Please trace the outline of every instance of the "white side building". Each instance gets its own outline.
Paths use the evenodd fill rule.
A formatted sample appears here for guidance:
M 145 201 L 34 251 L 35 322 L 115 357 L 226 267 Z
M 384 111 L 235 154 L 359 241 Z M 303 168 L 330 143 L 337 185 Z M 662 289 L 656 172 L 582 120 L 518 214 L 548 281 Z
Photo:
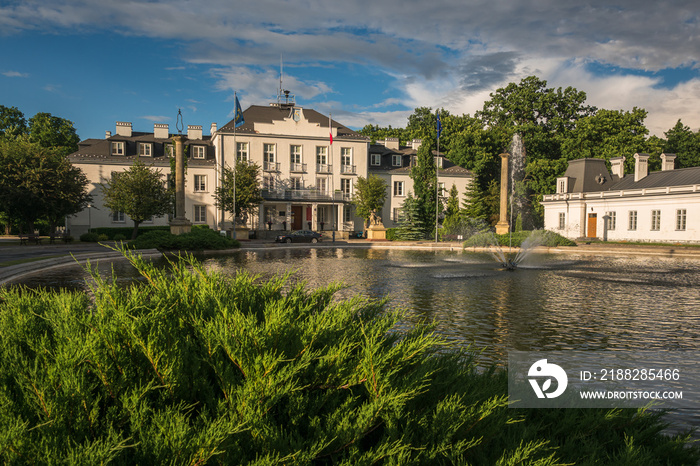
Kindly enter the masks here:
M 544 195 L 542 203 L 545 210 L 545 228 L 555 231 L 570 239 L 593 238 L 615 241 L 669 242 L 700 242 L 700 167 L 674 169 L 675 154 L 662 154 L 662 171 L 648 173 L 648 154 L 634 154 L 635 168 L 633 174 L 624 175 L 624 157 L 611 159 L 612 173 L 607 170 L 604 159 L 579 159 L 570 161 L 565 175 L 557 179 L 556 194 Z

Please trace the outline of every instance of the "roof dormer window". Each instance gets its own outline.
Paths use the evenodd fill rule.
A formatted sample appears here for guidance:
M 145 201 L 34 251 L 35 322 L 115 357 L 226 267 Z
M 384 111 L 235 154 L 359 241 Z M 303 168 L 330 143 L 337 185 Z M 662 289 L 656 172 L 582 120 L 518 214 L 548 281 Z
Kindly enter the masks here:
M 192 148 L 192 157 L 195 159 L 205 159 L 206 155 L 205 147 L 203 146 L 191 146 Z
M 150 143 L 139 143 L 139 156 L 143 156 L 150 157 L 152 156 L 152 144 Z
M 125 155 L 124 146 L 124 142 L 112 142 L 111 145 L 111 151 L 112 155 Z

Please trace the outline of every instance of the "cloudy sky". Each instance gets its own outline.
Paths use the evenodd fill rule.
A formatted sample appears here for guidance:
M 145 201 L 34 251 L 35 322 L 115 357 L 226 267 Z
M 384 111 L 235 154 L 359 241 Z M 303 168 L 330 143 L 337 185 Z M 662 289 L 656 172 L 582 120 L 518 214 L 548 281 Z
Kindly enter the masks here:
M 355 129 L 369 123 L 405 127 L 407 116 L 418 106 L 441 107 L 457 114 L 476 112 L 494 90 L 533 74 L 547 81 L 550 87 L 574 87 L 587 93 L 588 104 L 609 109 L 645 108 L 649 113 L 646 122 L 652 133 L 661 136 L 680 119 L 694 130 L 700 128 L 700 28 L 698 0 L 651 1 L 647 0 L 594 1 L 536 0 L 347 0 L 343 2 L 312 0 L 150 0 L 0 0 L 0 105 L 19 107 L 27 118 L 42 110 L 73 121 L 81 138 L 104 137 L 104 130 L 114 130 L 115 121 L 132 121 L 136 131 L 152 131 L 152 123 L 169 123 L 173 132 L 179 107 L 183 110 L 184 124 L 202 124 L 207 135 L 210 123 L 225 124 L 232 116 L 234 90 L 244 106 L 265 105 L 275 100 L 280 83 L 280 56 L 283 62 L 283 87 L 290 90 L 299 105 L 316 109 Z

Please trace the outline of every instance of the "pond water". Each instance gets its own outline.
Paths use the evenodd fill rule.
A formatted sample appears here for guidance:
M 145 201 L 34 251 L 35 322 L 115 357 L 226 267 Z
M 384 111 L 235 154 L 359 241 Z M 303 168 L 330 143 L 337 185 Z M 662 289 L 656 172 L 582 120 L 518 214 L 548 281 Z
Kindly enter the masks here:
M 338 297 L 347 297 L 358 293 L 373 298 L 388 298 L 391 307 L 405 309 L 407 324 L 434 320 L 438 332 L 453 340 L 483 351 L 482 362 L 504 364 L 509 350 L 533 351 L 590 350 L 601 349 L 627 351 L 644 350 L 700 352 L 700 259 L 633 257 L 595 257 L 575 254 L 563 255 L 532 254 L 514 271 L 503 271 L 489 254 L 384 249 L 322 248 L 268 248 L 200 258 L 207 268 L 233 274 L 243 270 L 265 277 L 294 271 L 292 281 L 302 280 L 315 287 L 340 282 L 346 285 Z M 85 274 L 77 267 L 29 277 L 22 282 L 29 286 L 58 286 L 81 289 Z M 700 426 L 697 413 L 685 413 L 680 424 Z M 126 264 L 117 262 L 115 268 L 118 276 L 128 279 L 131 272 Z M 108 273 L 108 267 L 102 266 L 102 273 Z

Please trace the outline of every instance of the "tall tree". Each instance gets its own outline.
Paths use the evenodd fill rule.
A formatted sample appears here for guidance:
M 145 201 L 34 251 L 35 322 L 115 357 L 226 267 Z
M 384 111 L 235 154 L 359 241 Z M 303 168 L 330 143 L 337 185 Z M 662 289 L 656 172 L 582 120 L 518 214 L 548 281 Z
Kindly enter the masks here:
M 246 162 L 238 161 L 235 166 L 235 171 L 228 166 L 224 168 L 224 175 L 223 186 L 217 187 L 214 195 L 217 206 L 227 212 L 233 213 L 235 218 L 238 218 L 245 222 L 249 216 L 256 211 L 263 200 L 259 186 L 258 179 L 260 168 L 257 164 L 250 164 Z
M 123 212 L 131 218 L 134 223 L 134 228 L 132 234 L 132 240 L 137 237 L 139 224 L 152 217 L 165 215 L 171 211 L 173 193 L 165 185 L 161 172 L 137 160 L 128 170 L 115 174 L 101 187 L 104 197 L 104 206 L 114 212 Z
M 432 149 L 431 141 L 424 140 L 417 152 L 416 164 L 412 166 L 410 175 L 413 181 L 413 188 L 420 218 L 426 236 L 430 236 L 430 233 L 434 231 L 436 215 L 436 167 Z
M 67 216 L 79 212 L 91 201 L 91 197 L 87 191 L 88 179 L 81 170 L 71 164 L 59 150 L 52 148 L 46 148 L 30 142 L 25 137 L 0 139 L 0 166 L 5 167 L 0 172 L 0 211 L 4 212 L 8 221 L 17 220 L 33 232 L 35 220 L 42 218 L 48 221 L 52 238 L 55 233 L 55 227 Z
M 646 138 L 648 130 L 643 123 L 647 115 L 646 110 L 635 107 L 632 111 L 613 110 L 599 109 L 596 114 L 581 118 L 576 123 L 575 128 L 562 143 L 562 154 L 568 160 L 587 157 L 594 158 L 602 158 L 608 161 L 612 158 L 622 156 L 628 159 L 627 171 L 633 170 L 632 154 L 643 151 L 647 148 Z
M 7 137 L 16 137 L 27 133 L 27 123 L 23 113 L 15 107 L 7 107 L 3 105 L 0 105 L 0 138 Z
M 398 240 L 412 241 L 424 239 L 426 236 L 426 227 L 423 221 L 418 199 L 413 197 L 412 193 L 409 193 L 405 199 L 400 210 L 401 215 L 400 224 L 396 231 L 396 236 Z
M 49 113 L 38 113 L 29 119 L 28 133 L 31 141 L 38 144 L 43 147 L 51 147 L 59 149 L 62 153 L 67 154 L 76 151 L 80 140 L 77 134 L 72 122 L 66 119 L 54 116 Z
M 369 225 L 369 220 L 372 212 L 379 213 L 382 209 L 386 198 L 387 190 L 387 186 L 384 180 L 377 175 L 371 174 L 366 178 L 359 176 L 356 181 L 354 188 L 354 192 L 353 203 L 356 207 L 356 212 L 359 217 L 364 219 L 366 229 Z
M 664 151 L 670 153 L 675 153 L 677 157 L 677 165 L 681 168 L 700 166 L 700 132 L 693 133 L 690 128 L 678 120 L 675 126 L 665 133 L 667 141 Z

